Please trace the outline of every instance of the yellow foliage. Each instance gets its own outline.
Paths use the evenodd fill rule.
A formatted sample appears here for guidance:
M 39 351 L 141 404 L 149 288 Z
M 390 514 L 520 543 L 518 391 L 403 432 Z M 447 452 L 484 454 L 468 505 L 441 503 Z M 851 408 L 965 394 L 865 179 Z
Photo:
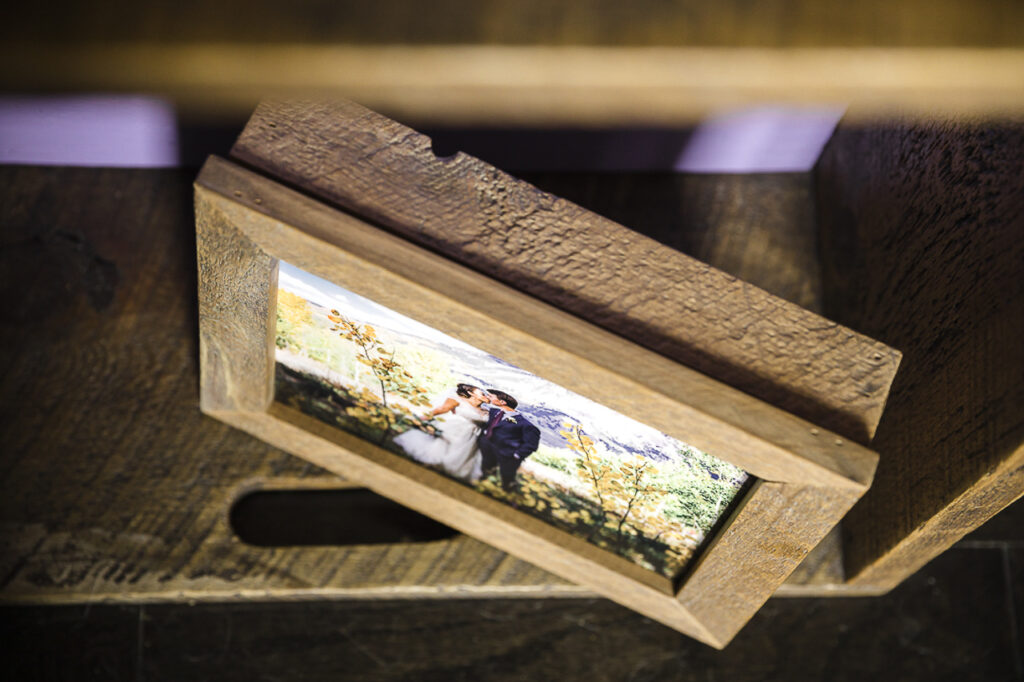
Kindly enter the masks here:
M 277 305 L 278 315 L 286 322 L 295 327 L 301 327 L 312 323 L 312 313 L 306 300 L 299 296 L 286 290 L 279 289 Z

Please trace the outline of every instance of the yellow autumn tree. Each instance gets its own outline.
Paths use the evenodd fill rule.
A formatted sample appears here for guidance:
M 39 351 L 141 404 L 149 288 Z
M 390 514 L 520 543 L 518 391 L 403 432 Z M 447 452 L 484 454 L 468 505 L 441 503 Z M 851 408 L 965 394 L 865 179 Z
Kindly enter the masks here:
M 358 347 L 357 360 L 368 368 L 379 388 L 379 396 L 365 387 L 355 395 L 359 404 L 346 410 L 349 415 L 380 430 L 379 442 L 383 443 L 394 430 L 400 415 L 411 421 L 418 421 L 409 406 L 428 406 L 429 402 L 426 389 L 417 385 L 413 377 L 395 358 L 395 352 L 386 348 L 381 342 L 374 328 L 368 324 L 360 324 L 343 316 L 336 310 L 331 310 L 328 318 L 333 325 L 330 329 Z
M 299 344 L 294 337 L 296 331 L 312 324 L 313 319 L 311 310 L 306 300 L 299 296 L 286 290 L 279 289 L 277 301 L 277 326 L 276 345 L 281 348 L 292 346 L 297 348 Z
M 598 454 L 595 443 L 582 429 L 579 424 L 563 423 L 564 430 L 560 431 L 570 450 L 576 454 L 576 471 L 589 486 L 593 492 L 599 508 L 599 517 L 591 530 L 591 537 L 602 531 L 613 534 L 616 544 L 621 545 L 627 524 L 635 535 L 644 536 L 644 529 L 635 520 L 642 514 L 647 522 L 652 520 L 657 511 L 652 493 L 660 489 L 650 483 L 651 478 L 658 473 L 655 466 L 645 459 L 639 458 L 619 462 L 614 464 Z

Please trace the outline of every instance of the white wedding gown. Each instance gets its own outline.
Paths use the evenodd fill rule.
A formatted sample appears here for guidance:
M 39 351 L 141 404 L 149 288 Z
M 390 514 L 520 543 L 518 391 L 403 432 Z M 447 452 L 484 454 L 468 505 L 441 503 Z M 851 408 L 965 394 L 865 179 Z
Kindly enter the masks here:
M 434 422 L 438 430 L 435 436 L 414 428 L 397 436 L 393 442 L 415 460 L 424 464 L 441 467 L 445 472 L 455 477 L 470 481 L 479 480 L 481 473 L 481 461 L 477 439 L 488 419 L 488 413 L 474 406 L 461 397 L 453 396 L 457 403 L 453 411 L 438 416 Z

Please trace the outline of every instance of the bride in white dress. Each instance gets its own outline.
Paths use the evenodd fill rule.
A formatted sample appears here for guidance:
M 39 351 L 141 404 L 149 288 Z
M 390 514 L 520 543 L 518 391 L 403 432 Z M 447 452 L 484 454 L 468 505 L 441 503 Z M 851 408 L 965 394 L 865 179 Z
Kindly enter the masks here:
M 477 440 L 490 415 L 481 405 L 490 401 L 488 395 L 484 390 L 469 384 L 459 383 L 454 394 L 428 413 L 428 417 L 435 419 L 437 433 L 432 435 L 413 427 L 397 436 L 393 442 L 417 462 L 439 467 L 452 476 L 469 481 L 479 480 L 481 473 L 481 460 Z

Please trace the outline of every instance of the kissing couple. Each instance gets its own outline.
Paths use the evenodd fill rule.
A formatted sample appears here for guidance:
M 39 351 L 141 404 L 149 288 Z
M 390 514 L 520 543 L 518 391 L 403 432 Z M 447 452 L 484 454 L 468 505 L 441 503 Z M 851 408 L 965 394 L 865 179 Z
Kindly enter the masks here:
M 450 475 L 467 481 L 474 482 L 498 472 L 502 488 L 508 492 L 515 490 L 517 471 L 524 460 L 537 450 L 541 432 L 517 410 L 518 402 L 514 397 L 500 390 L 485 390 L 467 383 L 459 383 L 454 393 L 427 414 L 427 419 L 436 420 L 437 432 L 431 434 L 416 428 L 409 429 L 396 437 L 393 442 L 414 460 L 427 465 L 438 467 Z

